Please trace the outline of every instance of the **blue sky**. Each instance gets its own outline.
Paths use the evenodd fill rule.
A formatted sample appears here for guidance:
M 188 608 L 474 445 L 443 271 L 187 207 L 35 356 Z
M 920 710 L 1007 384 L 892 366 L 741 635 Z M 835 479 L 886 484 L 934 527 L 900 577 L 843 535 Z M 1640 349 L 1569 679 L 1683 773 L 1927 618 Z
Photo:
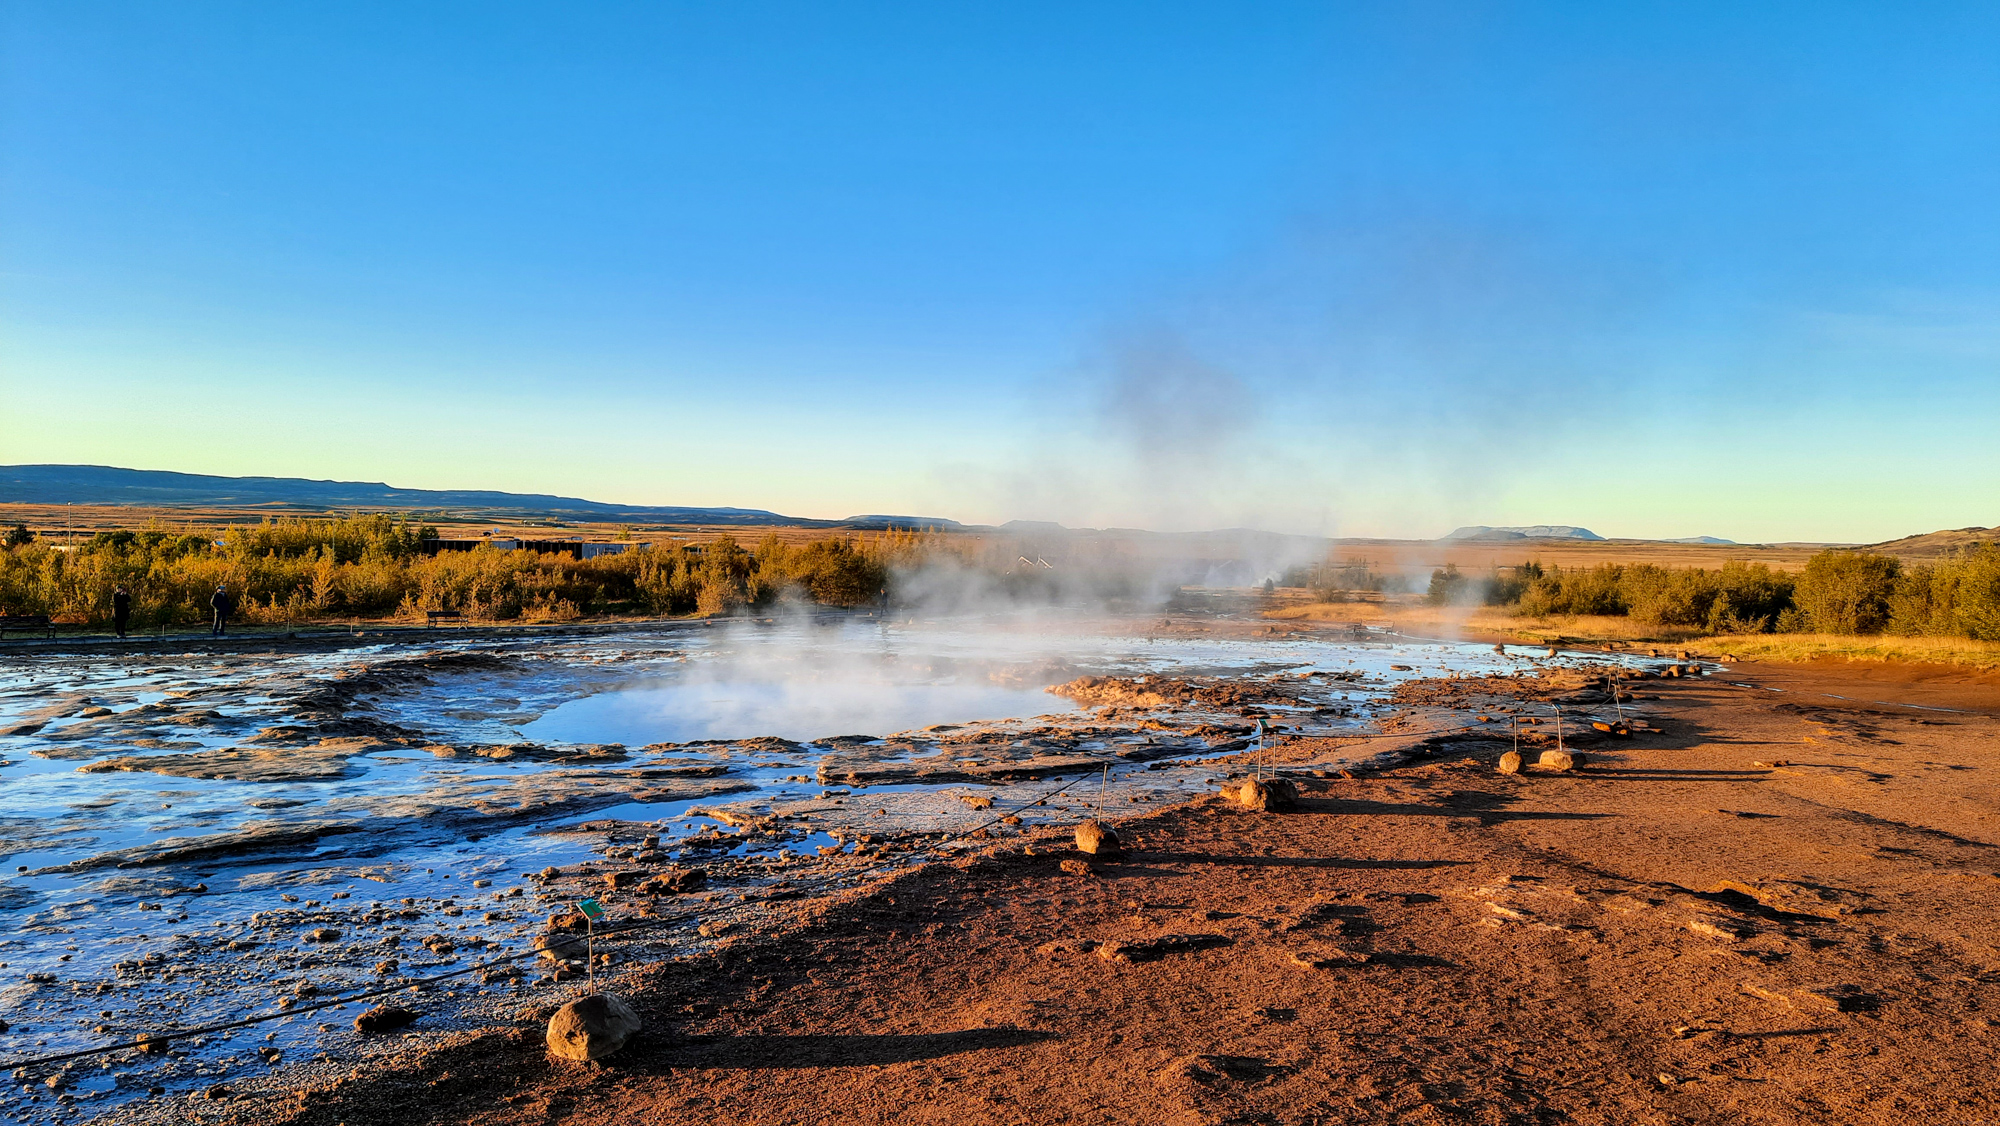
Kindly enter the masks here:
M 1341 535 L 1436 535 L 1459 523 L 1581 523 L 1607 534 L 1864 541 L 2000 520 L 2000 10 L 1990 6 L 1469 4 L 389 5 L 0 3 L 0 398 L 9 462 L 59 461 L 556 492 L 638 503 L 737 504 L 818 517 L 883 512 L 1164 528 L 1250 526 Z

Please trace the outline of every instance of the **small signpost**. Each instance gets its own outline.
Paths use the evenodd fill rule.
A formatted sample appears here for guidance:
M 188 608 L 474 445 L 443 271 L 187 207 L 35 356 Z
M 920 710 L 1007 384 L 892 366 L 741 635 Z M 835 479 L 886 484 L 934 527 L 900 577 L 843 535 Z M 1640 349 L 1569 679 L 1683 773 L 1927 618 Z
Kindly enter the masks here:
M 594 923 L 605 916 L 604 908 L 593 898 L 586 898 L 578 902 L 577 909 L 586 919 L 587 941 L 587 979 L 590 991 L 595 994 L 594 979 L 595 960 L 594 955 Z

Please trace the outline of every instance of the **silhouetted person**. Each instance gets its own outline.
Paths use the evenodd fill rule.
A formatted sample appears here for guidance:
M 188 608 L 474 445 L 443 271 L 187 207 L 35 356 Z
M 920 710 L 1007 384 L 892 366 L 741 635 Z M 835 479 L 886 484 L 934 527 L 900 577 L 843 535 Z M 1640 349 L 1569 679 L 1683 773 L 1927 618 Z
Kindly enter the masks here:
M 112 609 L 113 623 L 117 636 L 123 640 L 126 636 L 130 613 L 130 595 L 122 585 L 116 588 L 112 596 Z
M 219 585 L 211 598 L 211 605 L 214 611 L 214 623 L 211 634 L 218 635 L 226 633 L 226 621 L 233 608 L 234 600 L 224 587 Z

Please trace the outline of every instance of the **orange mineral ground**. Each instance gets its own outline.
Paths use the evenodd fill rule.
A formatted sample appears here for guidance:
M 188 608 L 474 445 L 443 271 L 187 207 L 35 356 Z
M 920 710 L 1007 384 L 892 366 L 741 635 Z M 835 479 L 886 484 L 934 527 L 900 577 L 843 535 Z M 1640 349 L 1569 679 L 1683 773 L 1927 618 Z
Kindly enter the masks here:
M 1637 694 L 1654 730 L 1570 744 L 1586 761 L 1573 771 L 1496 772 L 1506 736 L 1436 743 L 1403 765 L 1351 777 L 1312 768 L 1319 740 L 1265 750 L 1265 770 L 1289 770 L 1304 791 L 1293 813 L 1250 812 L 1214 796 L 1163 809 L 1111 811 L 1127 852 L 1084 859 L 1058 831 L 1005 842 L 825 901 L 808 901 L 696 958 L 628 967 L 612 983 L 646 1023 L 629 1048 L 591 1065 L 550 1060 L 542 1032 L 553 1006 L 523 1009 L 514 1028 L 480 1031 L 348 1074 L 329 1059 L 312 1086 L 177 1103 L 172 1121 L 315 1124 L 674 1123 L 1767 1123 L 1888 1124 L 1985 1121 L 2000 1113 L 1989 1066 L 2000 1041 L 2000 816 L 1990 779 L 2000 767 L 2000 684 L 1989 674 L 1849 666 L 1741 665 L 1708 678 L 1641 681 Z M 1398 695 L 1411 731 L 1562 695 L 1563 682 L 1477 680 L 1413 682 Z

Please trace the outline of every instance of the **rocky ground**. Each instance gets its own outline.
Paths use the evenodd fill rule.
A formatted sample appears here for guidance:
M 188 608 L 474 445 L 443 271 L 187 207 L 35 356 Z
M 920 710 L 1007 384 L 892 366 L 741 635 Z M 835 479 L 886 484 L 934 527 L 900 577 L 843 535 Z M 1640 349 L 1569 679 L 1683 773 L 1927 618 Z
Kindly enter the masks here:
M 1122 858 L 1081 857 L 1061 824 L 1092 812 L 1073 792 L 1039 812 L 1065 815 L 840 893 L 747 905 L 696 899 L 711 948 L 655 958 L 613 940 L 605 978 L 646 1022 L 632 1046 L 594 1065 L 549 1060 L 542 1027 L 560 996 L 527 999 L 508 1024 L 380 1053 L 359 1067 L 332 1057 L 285 1080 L 125 1112 L 150 1121 L 238 1123 L 1114 1123 L 1977 1123 L 2000 1117 L 1989 1073 L 2000 1029 L 2000 816 L 1991 779 L 2000 766 L 2000 681 L 1875 668 L 1747 666 L 1708 676 L 1604 681 L 1587 673 L 1407 683 L 1385 740 L 1298 739 L 1257 754 L 1217 738 L 1218 761 L 1183 768 L 1289 777 L 1303 792 L 1293 812 L 1252 812 L 1216 796 L 1161 808 L 1127 801 Z M 1108 711 L 1198 698 L 1203 685 L 1093 684 Z M 1556 719 L 1580 768 L 1496 770 L 1519 734 L 1530 762 L 1557 743 Z M 860 876 L 916 839 L 886 835 L 839 861 Z M 876 798 L 846 806 L 863 827 Z

